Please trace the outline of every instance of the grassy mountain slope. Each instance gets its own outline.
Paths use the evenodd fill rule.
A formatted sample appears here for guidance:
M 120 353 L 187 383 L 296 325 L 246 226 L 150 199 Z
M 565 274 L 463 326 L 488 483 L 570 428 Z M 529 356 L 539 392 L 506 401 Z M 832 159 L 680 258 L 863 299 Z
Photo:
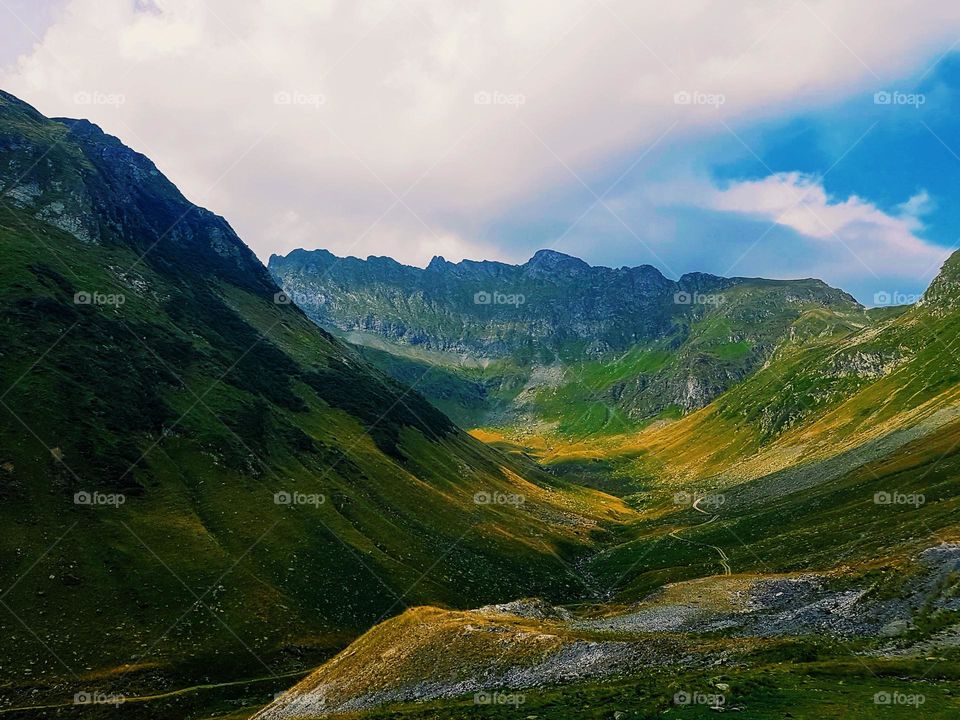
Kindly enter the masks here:
M 639 535 L 594 559 L 590 564 L 601 587 L 614 583 L 623 596 L 634 599 L 665 583 L 717 572 L 719 552 L 736 572 L 783 572 L 824 568 L 840 563 L 867 564 L 878 558 L 900 558 L 932 542 L 956 539 L 955 520 L 960 494 L 960 408 L 960 378 L 952 357 L 960 330 L 954 281 L 960 256 L 952 257 L 917 307 L 882 313 L 871 327 L 858 331 L 841 328 L 784 343 L 762 369 L 697 413 L 632 434 L 567 443 L 542 441 L 527 449 L 559 474 L 612 489 L 643 511 L 644 519 L 631 530 Z M 709 520 L 689 502 L 696 497 L 706 497 L 711 522 L 676 536 L 675 530 L 694 519 Z M 506 449 L 511 444 L 493 436 Z
M 956 371 L 960 320 L 953 309 L 956 294 L 950 278 L 960 261 L 957 255 L 949 259 L 922 304 L 877 320 L 869 329 L 825 334 L 783 344 L 763 369 L 700 411 L 672 424 L 615 440 L 602 448 L 572 445 L 559 449 L 559 455 L 602 454 L 607 457 L 633 458 L 632 470 L 682 482 L 707 478 L 712 485 L 728 485 L 779 471 L 801 473 L 806 465 L 846 455 L 848 463 L 834 463 L 838 471 L 851 468 L 897 446 L 934 431 L 958 417 L 954 409 L 960 396 L 960 372 Z M 858 449 L 875 455 L 857 455 Z
M 508 597 L 533 588 L 559 598 L 577 586 L 566 567 L 629 513 L 616 499 L 565 485 L 468 437 L 421 397 L 376 370 L 282 299 L 270 276 L 222 218 L 189 203 L 151 162 L 85 121 L 50 121 L 8 94 L 0 94 L 0 239 L 5 261 L 0 269 L 0 479 L 2 538 L 0 573 L 2 705 L 30 704 L 83 690 L 142 694 L 194 684 L 281 674 L 314 663 L 380 619 L 421 601 L 461 606 Z

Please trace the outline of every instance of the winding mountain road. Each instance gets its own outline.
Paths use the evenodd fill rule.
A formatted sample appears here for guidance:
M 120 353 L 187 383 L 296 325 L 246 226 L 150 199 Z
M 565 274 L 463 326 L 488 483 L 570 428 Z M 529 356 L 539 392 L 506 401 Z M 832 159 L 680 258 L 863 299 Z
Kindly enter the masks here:
M 729 558 L 723 549 L 717 546 L 690 540 L 680 537 L 678 533 L 688 530 L 705 526 L 717 520 L 720 516 L 714 513 L 709 519 L 702 523 L 672 531 L 668 534 L 671 537 L 686 543 L 713 549 L 719 555 L 719 561 L 724 571 L 723 575 L 732 575 L 732 570 L 729 563 Z M 699 503 L 705 498 L 702 497 L 695 500 L 692 504 L 693 509 L 702 514 L 707 515 L 711 514 L 699 507 Z

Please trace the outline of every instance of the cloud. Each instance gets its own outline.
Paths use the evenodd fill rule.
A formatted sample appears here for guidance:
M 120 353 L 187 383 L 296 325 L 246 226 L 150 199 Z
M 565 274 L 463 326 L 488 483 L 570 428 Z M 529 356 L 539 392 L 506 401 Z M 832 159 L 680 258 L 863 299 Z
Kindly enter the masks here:
M 685 237 L 689 247 L 680 251 L 664 237 L 652 242 L 671 264 L 686 266 L 697 253 L 710 259 L 700 268 L 720 275 L 747 274 L 776 278 L 818 277 L 852 292 L 867 303 L 876 291 L 916 294 L 926 286 L 952 251 L 923 239 L 926 228 L 924 217 L 935 206 L 932 198 L 922 189 L 888 212 L 862 196 L 831 197 L 820 178 L 794 171 L 722 184 L 697 176 L 644 188 L 641 197 L 618 200 L 621 207 L 647 207 L 655 223 L 672 222 L 667 236 Z
M 841 259 L 845 254 L 848 262 L 860 266 L 856 271 L 877 277 L 893 275 L 918 279 L 939 268 L 949 251 L 917 237 L 924 227 L 920 216 L 929 209 L 930 200 L 926 192 L 922 191 L 900 205 L 898 214 L 889 214 L 868 201 L 853 195 L 843 199 L 831 199 L 819 178 L 794 172 L 771 175 L 760 180 L 742 181 L 704 194 L 704 206 L 718 211 L 744 214 L 792 229 L 805 238 L 834 247 Z
M 935 0 L 918 0 L 909 9 L 870 0 L 729 2 L 698 0 L 670 5 L 650 0 L 486 0 L 482 2 L 442 0 L 290 0 L 286 2 L 214 0 L 69 0 L 35 47 L 0 74 L 1 85 L 51 115 L 85 115 L 149 156 L 194 200 L 224 214 L 261 257 L 294 244 L 329 248 L 340 254 L 386 254 L 422 264 L 434 251 L 512 257 L 519 252 L 486 235 L 491 224 L 552 188 L 591 182 L 600 170 L 657 142 L 664 146 L 730 130 L 742 123 L 833 102 L 858 92 L 868 101 L 873 92 L 935 60 L 960 35 L 960 7 Z M 834 223 L 849 209 L 824 208 Z M 816 233 L 803 211 L 794 220 Z M 900 235 L 889 225 L 889 243 Z

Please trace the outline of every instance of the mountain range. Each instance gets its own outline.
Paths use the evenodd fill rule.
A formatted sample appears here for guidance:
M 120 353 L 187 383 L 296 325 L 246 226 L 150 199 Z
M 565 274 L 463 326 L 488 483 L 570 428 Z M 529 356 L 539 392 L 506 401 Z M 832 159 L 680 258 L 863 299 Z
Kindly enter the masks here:
M 702 407 L 764 364 L 778 345 L 842 327 L 864 328 L 871 323 L 870 314 L 849 295 L 817 280 L 778 281 L 691 273 L 671 282 L 652 266 L 612 268 L 590 266 L 582 260 L 550 250 L 540 250 L 524 265 L 468 261 L 452 264 L 437 256 L 425 269 L 401 265 L 388 258 L 338 258 L 326 251 L 297 251 L 283 257 L 272 255 L 268 266 L 275 279 L 315 322 L 363 348 L 365 356 L 393 376 L 415 387 L 464 426 L 507 425 L 541 425 L 568 435 L 621 432 L 655 419 L 674 417 Z
M 430 335 L 444 311 L 403 314 L 411 303 L 444 309 L 431 282 L 443 287 L 449 310 L 474 345 L 462 355 L 509 362 L 526 377 L 528 397 L 514 396 L 512 414 L 462 405 L 459 417 L 473 435 L 517 457 L 530 458 L 558 477 L 622 497 L 641 517 L 617 533 L 618 540 L 578 566 L 591 603 L 563 608 L 524 600 L 457 614 L 430 608 L 411 611 L 373 630 L 263 711 L 263 720 L 319 717 L 362 708 L 364 717 L 427 718 L 477 714 L 477 702 L 519 702 L 534 717 L 652 717 L 668 712 L 697 717 L 728 708 L 749 712 L 749 717 L 885 717 L 891 703 L 909 714 L 923 701 L 929 717 L 948 717 L 960 709 L 948 688 L 960 677 L 960 541 L 955 520 L 960 503 L 960 375 L 957 371 L 960 254 L 952 256 L 916 306 L 864 309 L 844 293 L 818 282 L 712 278 L 693 288 L 688 275 L 646 300 L 643 322 L 662 328 L 661 334 L 613 345 L 522 357 L 498 343 L 513 322 L 518 344 L 558 348 L 549 332 L 541 344 L 535 329 L 550 312 L 532 302 L 540 283 L 554 288 L 572 282 L 566 267 L 612 281 L 639 274 L 657 278 L 653 269 L 599 269 L 544 250 L 523 266 L 465 263 L 381 274 L 382 259 L 333 259 L 321 252 L 292 254 L 297 270 L 274 257 L 270 270 L 316 321 L 356 343 L 388 372 L 416 358 L 425 372 L 468 372 L 440 354 L 450 346 Z M 623 404 L 623 386 L 646 386 L 677 371 L 689 386 L 705 386 L 727 357 L 716 349 L 740 342 L 750 349 L 710 396 L 651 416 L 640 404 Z M 477 267 L 514 279 L 527 302 L 494 315 L 461 299 L 478 288 Z M 578 401 L 636 416 L 640 422 L 584 424 Z M 633 366 L 620 358 L 663 352 L 660 366 Z M 442 670 L 442 683 L 415 660 L 423 653 Z M 636 300 L 621 287 L 604 301 L 628 306 Z M 376 658 L 396 655 L 405 660 L 383 668 Z M 567 318 L 575 328 L 588 320 L 571 309 Z M 552 260 L 547 281 L 537 267 L 545 256 Z M 596 351 L 594 373 L 577 375 Z M 725 298 L 697 304 L 696 293 Z M 427 391 L 438 408 L 450 398 Z M 488 646 L 490 634 L 501 639 L 495 653 Z M 543 638 L 543 646 L 530 647 L 530 634 Z M 389 323 L 369 324 L 366 317 L 389 318 Z M 306 259 L 327 258 L 326 269 Z M 398 278 L 421 277 L 403 286 Z

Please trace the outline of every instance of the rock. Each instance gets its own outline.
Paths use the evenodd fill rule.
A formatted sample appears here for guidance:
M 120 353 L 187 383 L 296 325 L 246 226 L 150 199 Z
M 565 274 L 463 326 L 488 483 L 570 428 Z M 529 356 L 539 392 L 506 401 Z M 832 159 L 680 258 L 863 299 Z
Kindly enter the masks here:
M 902 619 L 898 619 L 888 623 L 881 628 L 880 634 L 884 637 L 894 637 L 903 635 L 910 630 L 911 624 L 908 620 Z

